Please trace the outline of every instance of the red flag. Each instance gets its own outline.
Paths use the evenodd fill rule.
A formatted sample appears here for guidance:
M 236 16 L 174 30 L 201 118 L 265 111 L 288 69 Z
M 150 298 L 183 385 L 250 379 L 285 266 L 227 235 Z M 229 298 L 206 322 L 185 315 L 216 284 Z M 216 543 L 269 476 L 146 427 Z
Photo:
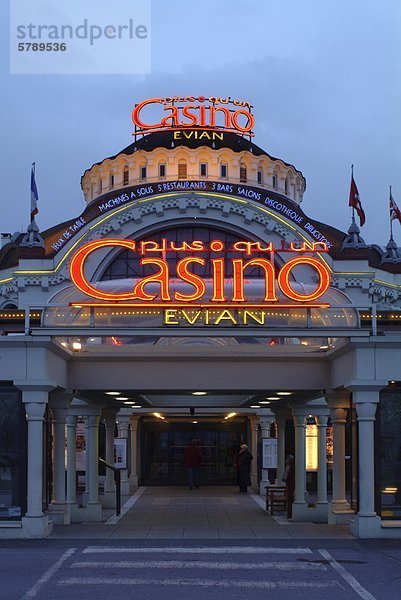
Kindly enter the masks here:
M 366 220 L 365 214 L 361 204 L 358 188 L 352 175 L 350 190 L 349 201 L 349 206 L 356 210 L 359 217 L 361 227 L 363 226 Z
M 396 219 L 401 223 L 401 211 L 397 205 L 392 195 L 391 190 L 390 193 L 390 220 L 392 221 Z

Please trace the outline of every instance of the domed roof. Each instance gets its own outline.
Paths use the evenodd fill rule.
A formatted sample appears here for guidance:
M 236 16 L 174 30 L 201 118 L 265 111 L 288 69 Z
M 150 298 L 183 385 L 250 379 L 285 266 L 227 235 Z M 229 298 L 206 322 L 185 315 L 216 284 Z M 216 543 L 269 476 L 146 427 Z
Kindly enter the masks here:
M 304 174 L 293 165 L 281 159 L 272 156 L 264 150 L 244 136 L 228 132 L 221 132 L 209 130 L 192 128 L 188 130 L 182 128 L 177 130 L 169 130 L 151 133 L 138 139 L 115 155 L 107 157 L 100 161 L 95 163 L 88 169 L 84 172 L 83 177 L 93 166 L 102 164 L 106 160 L 112 160 L 116 158 L 120 155 L 131 155 L 140 150 L 148 152 L 152 151 L 157 148 L 163 148 L 170 149 L 182 146 L 193 149 L 205 146 L 218 150 L 227 148 L 239 153 L 245 151 L 250 152 L 255 156 L 266 156 L 273 161 L 278 161 L 286 166 L 294 168 L 297 173 L 305 180 Z M 181 134 L 177 139 L 177 133 Z

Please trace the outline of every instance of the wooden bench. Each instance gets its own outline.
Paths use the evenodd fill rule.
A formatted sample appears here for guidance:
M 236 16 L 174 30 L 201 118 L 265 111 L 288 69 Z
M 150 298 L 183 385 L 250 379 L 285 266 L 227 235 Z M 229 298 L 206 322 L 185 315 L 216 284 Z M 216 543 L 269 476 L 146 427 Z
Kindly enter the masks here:
M 266 511 L 271 515 L 273 515 L 275 510 L 287 511 L 287 504 L 285 490 L 285 486 L 269 485 L 271 486 L 266 486 Z

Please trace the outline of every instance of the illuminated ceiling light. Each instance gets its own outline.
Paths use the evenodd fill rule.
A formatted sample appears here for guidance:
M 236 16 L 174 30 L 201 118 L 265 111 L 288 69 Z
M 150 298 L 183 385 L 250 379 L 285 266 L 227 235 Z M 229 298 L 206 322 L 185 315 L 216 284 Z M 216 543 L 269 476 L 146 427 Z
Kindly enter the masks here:
M 109 391 L 105 393 L 108 395 L 113 396 L 119 396 L 121 392 L 111 391 Z
M 270 404 L 270 401 L 260 401 L 259 404 L 263 404 L 267 405 Z
M 136 403 L 133 401 L 125 401 L 124 404 L 128 405 L 132 405 Z
M 232 418 L 238 414 L 236 412 L 232 412 L 228 414 L 225 418 L 225 420 L 227 420 L 231 418 Z
M 81 342 L 77 341 L 75 341 L 74 343 L 73 341 L 72 347 L 74 351 L 78 351 L 82 349 L 82 345 Z
M 134 409 L 139 409 L 143 407 L 140 405 L 132 405 L 131 408 Z
M 123 401 L 129 400 L 129 398 L 127 397 L 121 396 L 119 396 L 115 398 L 116 400 Z
M 164 420 L 165 420 L 165 417 L 160 414 L 161 413 L 155 412 L 151 414 L 154 414 L 152 415 L 159 419 Z
M 396 383 L 395 380 L 390 380 L 390 384 L 395 384 Z
M 304 340 L 302 342 L 301 340 L 301 345 L 307 346 L 308 345 L 308 341 Z
M 330 347 L 327 345 L 321 345 L 320 348 L 322 350 L 326 350 Z
M 266 397 L 266 400 L 279 400 L 281 399 L 277 396 L 273 396 L 269 397 Z
M 197 424 L 198 422 L 199 421 L 195 420 L 191 422 L 194 424 Z
M 277 395 L 280 396 L 287 396 L 292 395 L 292 392 L 284 391 L 280 392 L 277 392 Z
M 64 347 L 68 347 L 68 346 L 67 342 L 63 341 L 59 343 Z
M 191 393 L 193 394 L 191 395 L 200 396 L 207 395 L 207 392 L 203 391 L 196 391 Z
M 254 409 L 258 409 L 261 407 L 258 405 L 251 405 L 250 408 Z

